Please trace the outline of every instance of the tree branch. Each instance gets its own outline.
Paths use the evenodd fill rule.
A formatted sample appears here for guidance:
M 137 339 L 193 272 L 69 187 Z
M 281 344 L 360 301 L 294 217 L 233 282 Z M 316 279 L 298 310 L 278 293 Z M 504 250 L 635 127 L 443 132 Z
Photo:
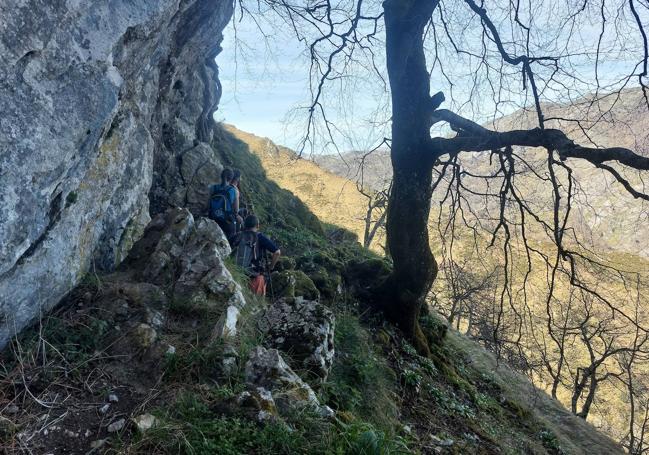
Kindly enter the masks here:
M 441 109 L 434 112 L 433 117 L 434 121 L 442 120 L 448 122 L 452 129 L 458 132 L 458 136 L 451 138 L 433 138 L 431 145 L 437 153 L 450 153 L 493 150 L 510 146 L 541 147 L 557 151 L 561 159 L 574 158 L 583 159 L 597 166 L 610 161 L 616 161 L 626 166 L 639 170 L 649 170 L 649 158 L 622 147 L 596 148 L 580 146 L 566 136 L 565 132 L 555 129 L 546 129 L 514 130 L 506 132 L 498 132 L 487 129 L 450 111 Z

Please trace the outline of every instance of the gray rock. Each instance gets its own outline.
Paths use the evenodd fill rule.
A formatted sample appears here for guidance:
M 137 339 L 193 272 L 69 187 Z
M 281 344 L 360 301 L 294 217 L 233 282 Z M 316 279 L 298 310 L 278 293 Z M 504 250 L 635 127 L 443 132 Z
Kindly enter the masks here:
M 260 329 L 265 333 L 267 342 L 269 346 L 291 355 L 291 359 L 295 361 L 294 365 L 306 370 L 321 380 L 325 380 L 331 368 L 334 356 L 334 332 L 335 318 L 332 312 L 320 303 L 297 298 L 293 300 L 282 299 L 276 302 L 268 308 L 259 323 Z
M 237 307 L 231 305 L 226 308 L 226 310 L 217 323 L 214 332 L 214 339 L 222 339 L 226 340 L 235 337 L 237 333 L 237 323 L 239 319 L 240 313 Z
M 141 2 L 118 0 L 105 3 L 71 1 L 9 0 L 0 3 L 0 56 L 0 105 L 3 109 L 0 131 L 0 348 L 10 336 L 57 303 L 82 277 L 92 264 L 109 271 L 122 261 L 150 219 L 149 208 L 155 214 L 185 201 L 198 216 L 206 183 L 221 168 L 207 144 L 211 138 L 212 116 L 221 93 L 214 57 L 219 51 L 223 30 L 233 12 L 232 0 L 156 0 Z
M 108 433 L 114 433 L 119 431 L 123 429 L 125 425 L 126 421 L 123 417 L 120 419 L 115 421 L 108 425 L 107 430 Z
M 179 206 L 187 207 L 195 214 L 205 213 L 207 210 L 207 202 L 209 198 L 209 186 L 220 181 L 220 174 L 223 169 L 217 158 L 213 149 L 208 145 L 204 143 L 200 143 L 180 155 L 180 173 L 185 185 L 179 186 L 173 194 L 173 203 Z
M 242 392 L 236 399 L 237 404 L 243 408 L 252 411 L 256 420 L 261 423 L 271 421 L 277 420 L 279 414 L 271 392 L 262 387 L 258 387 L 253 389 Z
M 107 441 L 107 439 L 101 439 L 93 441 L 90 443 L 90 447 L 95 450 L 97 450 L 101 448 L 106 445 Z
M 132 269 L 141 270 L 140 279 L 164 286 L 172 286 L 174 298 L 226 307 L 231 305 L 240 310 L 246 304 L 241 289 L 225 266 L 224 259 L 232 251 L 221 229 L 214 221 L 201 217 L 196 221 L 188 209 L 172 208 L 154 218 L 146 229 L 144 235 L 134 246 L 123 267 Z
M 245 380 L 250 386 L 263 388 L 271 392 L 280 412 L 283 413 L 307 407 L 314 410 L 324 417 L 331 417 L 335 414 L 329 407 L 321 405 L 317 397 L 309 385 L 302 380 L 286 363 L 276 349 L 267 349 L 258 345 L 252 352 L 248 361 L 245 366 Z
M 138 416 L 132 419 L 136 427 L 140 432 L 144 432 L 154 427 L 158 424 L 158 419 L 151 414 L 146 413 Z

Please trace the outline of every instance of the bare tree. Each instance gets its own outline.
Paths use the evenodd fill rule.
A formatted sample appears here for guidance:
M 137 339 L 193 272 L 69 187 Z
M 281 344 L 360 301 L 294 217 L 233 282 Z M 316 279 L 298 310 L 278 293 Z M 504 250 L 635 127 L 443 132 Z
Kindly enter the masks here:
M 391 101 L 391 134 L 390 141 L 393 181 L 387 214 L 387 238 L 395 270 L 377 299 L 377 306 L 412 339 L 419 352 L 428 354 L 428 347 L 418 323 L 418 314 L 439 269 L 429 246 L 428 218 L 433 191 L 449 174 L 461 192 L 472 192 L 462 181 L 477 177 L 497 185 L 494 192 L 485 189 L 483 196 L 499 200 L 499 209 L 491 225 L 486 226 L 494 240 L 503 239 L 505 280 L 500 302 L 517 312 L 512 303 L 513 242 L 517 239 L 525 245 L 529 265 L 534 255 L 550 268 L 548 301 L 554 300 L 556 274 L 566 273 L 572 285 L 588 292 L 622 318 L 634 323 L 631 318 L 583 281 L 578 268 L 598 261 L 584 249 L 569 223 L 576 186 L 574 164 L 583 161 L 605 172 L 635 199 L 649 200 L 642 188 L 637 188 L 625 169 L 649 170 L 649 159 L 625 147 L 599 147 L 597 143 L 579 144 L 570 139 L 562 126 L 576 124 L 588 139 L 588 126 L 580 119 L 545 116 L 546 101 L 555 101 L 559 92 L 568 97 L 592 93 L 593 104 L 633 82 L 641 87 L 646 100 L 648 48 L 643 19 L 648 5 L 642 0 L 612 0 L 608 2 L 568 2 L 548 0 L 544 5 L 501 0 L 487 5 L 473 0 L 454 2 L 435 0 L 387 0 L 381 4 L 360 0 L 333 2 L 326 0 L 305 1 L 269 0 L 265 3 L 280 16 L 306 45 L 311 59 L 312 99 L 307 111 L 307 138 L 319 133 L 334 136 L 336 126 L 326 114 L 326 86 L 341 81 L 350 69 L 362 67 L 376 70 L 380 84 L 385 82 L 378 58 L 385 56 Z M 515 98 L 535 115 L 533 127 L 489 129 L 469 118 L 486 105 L 480 99 L 486 98 L 495 119 L 509 98 Z M 521 173 L 537 178 L 552 196 L 552 209 L 548 212 L 527 202 L 517 185 Z M 495 173 L 471 176 L 462 169 L 462 159 L 470 155 L 496 164 Z M 529 223 L 535 223 L 553 245 L 554 251 L 549 254 L 530 245 L 527 236 Z M 469 81 L 468 100 L 462 103 L 456 86 L 462 82 L 451 77 L 452 55 L 457 63 L 469 63 L 463 77 Z M 626 73 L 603 78 L 602 62 L 612 55 L 633 63 L 625 68 Z M 450 94 L 451 109 L 440 108 L 447 95 L 431 87 L 431 80 Z M 529 163 L 540 155 L 528 148 L 540 148 L 545 169 L 541 170 Z M 597 23 L 589 38 L 578 32 Z M 591 68 L 589 76 L 579 71 L 579 65 Z
M 367 207 L 365 215 L 363 219 L 364 227 L 363 246 L 369 249 L 378 232 L 384 231 L 387 214 L 387 206 L 391 189 L 391 185 L 381 190 L 373 190 L 364 188 L 361 182 L 357 182 L 357 191 L 367 199 Z

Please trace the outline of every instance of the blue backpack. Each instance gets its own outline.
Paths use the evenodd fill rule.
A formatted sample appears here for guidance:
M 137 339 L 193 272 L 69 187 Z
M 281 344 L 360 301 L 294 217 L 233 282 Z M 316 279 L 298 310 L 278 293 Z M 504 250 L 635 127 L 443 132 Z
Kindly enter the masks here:
M 232 208 L 234 200 L 233 194 L 230 190 L 234 188 L 232 185 L 214 185 L 211 191 L 209 213 L 210 218 L 216 221 L 230 221 L 233 217 L 233 213 Z

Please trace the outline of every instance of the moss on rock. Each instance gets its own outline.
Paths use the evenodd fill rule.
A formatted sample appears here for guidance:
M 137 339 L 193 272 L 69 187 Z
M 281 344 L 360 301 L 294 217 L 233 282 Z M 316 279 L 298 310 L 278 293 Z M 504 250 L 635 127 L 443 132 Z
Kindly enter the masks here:
M 358 296 L 365 299 L 370 298 L 375 290 L 380 289 L 380 285 L 386 280 L 392 271 L 392 267 L 386 260 L 378 258 L 368 258 L 370 259 L 352 260 L 347 263 L 345 268 L 343 274 L 347 287 Z
M 276 272 L 271 275 L 273 296 L 275 299 L 284 298 L 291 300 L 301 296 L 308 300 L 319 300 L 320 294 L 312 280 L 303 272 L 299 270 L 287 270 L 280 272 Z
M 285 256 L 282 256 L 277 263 L 274 270 L 278 272 L 280 272 L 288 270 L 294 270 L 296 266 L 296 262 L 293 258 Z

